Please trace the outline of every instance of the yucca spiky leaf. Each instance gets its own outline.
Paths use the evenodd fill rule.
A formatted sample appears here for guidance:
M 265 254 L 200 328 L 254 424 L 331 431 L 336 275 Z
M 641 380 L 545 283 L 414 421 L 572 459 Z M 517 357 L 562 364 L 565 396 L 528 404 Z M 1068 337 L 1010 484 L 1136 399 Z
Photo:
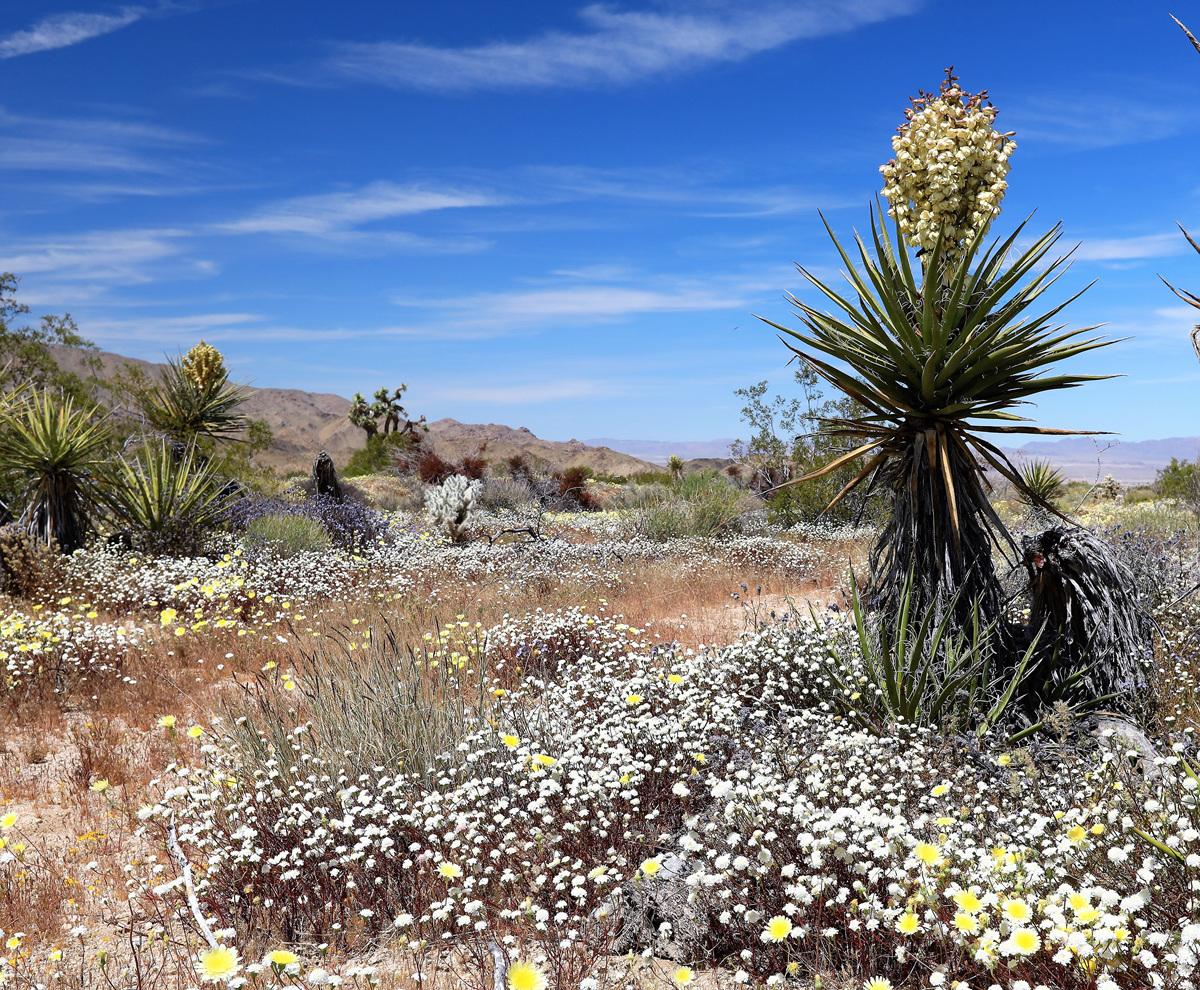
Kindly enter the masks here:
M 799 331 L 765 320 L 785 335 L 784 342 L 824 379 L 864 407 L 863 416 L 826 420 L 823 428 L 853 446 L 845 456 L 790 484 L 802 483 L 864 456 L 868 464 L 838 497 L 871 478 L 894 491 L 893 515 L 875 548 L 876 581 L 897 590 L 915 559 L 939 599 L 966 583 L 966 597 L 997 605 L 999 592 L 989 558 L 993 542 L 1016 549 L 986 496 L 986 469 L 990 466 L 1036 504 L 1054 513 L 1058 510 L 1025 486 L 1016 468 L 986 434 L 1064 435 L 1094 431 L 1060 430 L 1034 426 L 1012 410 L 1039 395 L 1111 376 L 1042 373 L 1051 365 L 1113 342 L 1090 334 L 1097 328 L 1068 329 L 1054 321 L 1069 300 L 1042 311 L 1034 306 L 1065 271 L 1070 256 L 1045 261 L 1062 233 L 1058 225 L 1017 254 L 1015 246 L 1026 225 L 985 247 L 981 236 L 964 246 L 952 263 L 945 260 L 941 242 L 914 264 L 898 233 L 894 240 L 872 210 L 870 246 L 856 235 L 854 258 L 825 224 L 843 262 L 851 293 L 840 293 L 800 266 L 800 272 L 834 307 L 830 313 L 791 296 L 805 329 Z
M 94 471 L 111 437 L 107 425 L 97 409 L 77 406 L 69 394 L 47 391 L 26 393 L 6 407 L 0 427 L 0 470 L 20 485 L 25 506 L 19 521 L 29 533 L 47 542 L 54 541 L 66 553 L 83 546 L 90 524 L 89 513 L 96 496 Z
M 160 380 L 141 400 L 142 410 L 150 426 L 185 444 L 201 438 L 222 439 L 238 439 L 247 427 L 247 419 L 237 410 L 251 392 L 246 384 L 232 384 L 224 377 L 197 381 L 185 368 L 182 359 L 169 359 Z

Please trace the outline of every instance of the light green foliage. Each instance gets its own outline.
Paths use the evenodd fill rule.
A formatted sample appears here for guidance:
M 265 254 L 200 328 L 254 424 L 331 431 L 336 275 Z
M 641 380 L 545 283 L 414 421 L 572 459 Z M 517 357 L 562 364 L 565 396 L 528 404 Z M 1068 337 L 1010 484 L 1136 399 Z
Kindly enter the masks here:
M 219 524 L 228 502 L 212 464 L 203 462 L 194 446 L 188 446 L 181 456 L 165 438 L 145 444 L 136 457 L 121 457 L 105 467 L 103 500 L 116 522 L 130 530 L 136 541 L 153 549 L 194 549 L 207 530 Z
M 385 434 L 375 433 L 369 434 L 366 447 L 353 452 L 342 473 L 346 478 L 374 474 L 395 467 L 399 458 L 412 449 L 413 445 L 412 439 L 406 434 L 393 432 Z
M 55 541 L 64 553 L 82 547 L 91 524 L 89 516 L 97 497 L 94 472 L 111 439 L 107 425 L 98 408 L 78 405 L 72 396 L 55 391 L 33 391 L 11 398 L 0 416 L 0 471 L 19 493 L 20 525 L 42 541 Z
M 1200 500 L 1200 461 L 1188 462 L 1172 458 L 1168 466 L 1157 471 L 1154 486 L 1156 493 L 1163 497 L 1190 500 Z
M 952 628 L 955 601 L 939 619 L 931 609 L 917 615 L 913 576 L 910 572 L 894 614 L 867 612 L 853 583 L 853 612 L 856 636 L 839 649 L 832 645 L 822 671 L 831 681 L 833 702 L 852 720 L 870 731 L 878 731 L 894 722 L 949 731 L 971 729 L 981 736 L 999 725 L 1019 692 L 1036 647 L 1031 645 L 1015 668 L 997 660 L 992 633 L 981 621 L 977 606 L 971 628 L 960 630 Z
M 247 533 L 262 540 L 270 550 L 279 556 L 287 558 L 301 553 L 328 549 L 332 542 L 326 529 L 319 520 L 308 517 L 289 514 L 277 514 L 260 517 L 252 521 L 247 529 Z
M 740 527 L 740 515 L 749 507 L 745 493 L 712 472 L 688 476 L 677 484 L 650 492 L 646 505 L 638 513 L 635 525 L 638 532 L 651 539 L 660 540 L 689 536 L 706 537 L 737 531 Z
M 832 505 L 839 492 L 855 477 L 855 468 L 849 463 L 803 486 L 778 487 L 791 480 L 819 470 L 848 449 L 833 436 L 820 430 L 824 421 L 856 415 L 863 411 L 850 399 L 824 399 L 818 374 L 806 366 L 795 372 L 795 381 L 801 390 L 801 397 L 766 396 L 769 388 L 767 380 L 734 392 L 746 400 L 740 416 L 754 430 L 749 441 L 736 441 L 730 453 L 751 470 L 750 485 L 765 496 L 770 520 L 786 528 L 823 517 L 840 522 L 861 518 L 870 512 L 865 491 L 858 491 Z
M 1026 504 L 1034 508 L 1041 504 L 1054 504 L 1066 494 L 1065 476 L 1049 461 L 1044 459 L 1034 459 L 1021 464 L 1019 472 L 1024 488 L 1016 490 L 1018 497 Z
M 18 317 L 28 314 L 29 307 L 18 302 L 15 295 L 19 282 L 17 275 L 0 272 L 0 370 L 0 380 L 6 390 L 22 385 L 41 390 L 54 389 L 69 395 L 78 403 L 83 404 L 89 399 L 88 384 L 77 375 L 60 369 L 50 349 L 53 344 L 83 350 L 95 350 L 94 344 L 80 336 L 77 326 L 69 314 L 42 317 L 40 327 L 15 326 Z

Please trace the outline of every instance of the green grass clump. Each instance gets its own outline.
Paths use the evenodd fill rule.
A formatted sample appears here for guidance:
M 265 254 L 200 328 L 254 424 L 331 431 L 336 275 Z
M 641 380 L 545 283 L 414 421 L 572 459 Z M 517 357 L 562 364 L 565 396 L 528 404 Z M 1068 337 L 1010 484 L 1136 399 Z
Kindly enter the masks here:
M 291 557 L 301 553 L 328 549 L 332 542 L 328 532 L 320 521 L 312 518 L 281 513 L 264 516 L 254 520 L 248 527 L 248 533 L 261 539 L 273 552 L 282 557 Z

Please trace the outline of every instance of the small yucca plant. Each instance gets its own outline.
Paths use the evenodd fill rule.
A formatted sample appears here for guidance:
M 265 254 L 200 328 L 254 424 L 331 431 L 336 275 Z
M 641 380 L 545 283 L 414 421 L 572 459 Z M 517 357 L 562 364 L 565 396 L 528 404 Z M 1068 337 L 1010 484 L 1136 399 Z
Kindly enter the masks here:
M 247 418 L 237 410 L 251 392 L 247 385 L 230 383 L 221 356 L 217 350 L 202 342 L 180 359 L 169 359 L 159 381 L 139 397 L 139 404 L 149 426 L 184 445 L 203 440 L 221 440 L 238 439 L 248 426 Z
M 1050 504 L 1062 497 L 1066 490 L 1066 478 L 1048 459 L 1034 459 L 1021 464 L 1019 473 L 1025 490 L 1020 493 L 1029 504 L 1034 505 L 1041 503 Z M 1027 491 L 1033 498 L 1026 496 Z
M 107 424 L 97 407 L 79 407 L 71 396 L 57 392 L 45 391 L 25 394 L 10 403 L 0 418 L 0 470 L 18 485 L 25 507 L 18 522 L 27 532 L 45 542 L 55 542 L 65 554 L 83 546 L 91 525 L 90 514 L 97 500 L 96 469 L 111 439 Z

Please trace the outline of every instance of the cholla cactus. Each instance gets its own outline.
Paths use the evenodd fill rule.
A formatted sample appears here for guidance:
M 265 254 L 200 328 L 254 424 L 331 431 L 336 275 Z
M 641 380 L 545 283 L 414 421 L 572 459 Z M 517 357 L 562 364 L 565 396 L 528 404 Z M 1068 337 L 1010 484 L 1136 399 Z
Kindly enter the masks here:
M 455 474 L 449 477 L 440 485 L 429 489 L 426 496 L 426 508 L 434 529 L 445 533 L 453 543 L 462 542 L 466 537 L 466 530 L 475 520 L 475 499 L 483 484 L 478 480 L 470 481 L 464 476 Z
M 986 91 L 974 95 L 963 92 L 956 79 L 949 70 L 938 95 L 921 92 L 905 113 L 907 121 L 891 140 L 896 157 L 879 169 L 885 178 L 883 194 L 890 204 L 889 215 L 896 219 L 907 244 L 931 252 L 941 233 L 945 258 L 953 259 L 960 253 L 962 244 L 985 232 L 998 214 L 1007 187 L 1008 159 L 1017 146 L 1010 134 L 1000 134 L 992 126 L 997 110 L 988 102 Z
M 201 340 L 199 344 L 190 349 L 182 362 L 183 371 L 198 393 L 203 394 L 214 388 L 218 387 L 226 381 L 228 375 L 221 353 L 214 347 Z

